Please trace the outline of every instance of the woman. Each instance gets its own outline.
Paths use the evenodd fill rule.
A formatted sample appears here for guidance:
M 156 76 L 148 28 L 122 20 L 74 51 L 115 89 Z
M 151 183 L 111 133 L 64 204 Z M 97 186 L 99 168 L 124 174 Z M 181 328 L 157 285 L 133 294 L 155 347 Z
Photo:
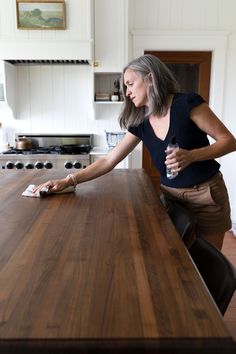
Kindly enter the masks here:
M 178 93 L 178 84 L 167 67 L 156 57 L 152 55 L 144 55 L 132 61 L 124 68 L 123 73 L 124 108 L 120 116 L 120 126 L 129 130 L 121 142 L 103 158 L 98 160 L 86 168 L 59 180 L 49 181 L 37 187 L 37 191 L 45 186 L 54 191 L 62 190 L 70 185 L 76 185 L 86 181 L 91 180 L 110 171 L 134 149 L 141 139 L 151 154 L 153 161 L 161 176 L 161 191 L 170 198 L 182 202 L 194 213 L 197 219 L 197 233 L 221 250 L 225 232 L 231 228 L 229 199 L 222 175 L 219 171 L 220 165 L 214 159 L 236 150 L 236 141 L 234 137 L 212 111 L 207 104 L 199 95 L 192 93 Z M 180 148 L 173 150 L 170 154 L 166 155 L 166 149 L 171 136 L 175 136 Z M 167 179 L 166 174 L 166 166 L 177 176 L 173 179 Z M 206 135 L 210 136 L 216 141 L 210 145 Z

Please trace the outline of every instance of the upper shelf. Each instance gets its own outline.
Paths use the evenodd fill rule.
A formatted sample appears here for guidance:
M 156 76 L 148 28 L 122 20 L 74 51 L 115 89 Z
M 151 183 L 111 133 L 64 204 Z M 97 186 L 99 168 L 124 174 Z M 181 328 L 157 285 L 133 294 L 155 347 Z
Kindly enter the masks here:
M 94 73 L 94 102 L 97 104 L 122 104 L 123 100 L 115 101 L 111 100 L 111 96 L 114 95 L 115 91 L 117 90 L 119 91 L 115 93 L 121 94 L 120 88 L 121 86 L 120 82 L 121 76 L 121 72 L 117 73 L 111 72 L 113 73 Z M 102 100 L 96 100 L 96 94 L 101 94 L 108 97 Z M 118 89 L 117 87 L 118 84 Z

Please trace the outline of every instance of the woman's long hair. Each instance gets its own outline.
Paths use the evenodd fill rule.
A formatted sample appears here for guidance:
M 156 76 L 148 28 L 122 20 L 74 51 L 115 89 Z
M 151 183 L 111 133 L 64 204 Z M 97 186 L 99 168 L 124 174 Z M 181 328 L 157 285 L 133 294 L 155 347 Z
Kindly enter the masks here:
M 122 111 L 119 117 L 120 126 L 123 128 L 128 128 L 132 126 L 137 126 L 145 120 L 145 118 L 152 114 L 153 115 L 163 116 L 168 112 L 169 96 L 179 91 L 179 87 L 178 83 L 169 69 L 159 58 L 153 55 L 147 54 L 133 60 L 123 69 L 122 80 L 124 99 L 124 103 Z M 126 96 L 127 87 L 124 84 L 124 74 L 127 69 L 131 69 L 140 74 L 144 80 L 151 76 L 152 80 L 152 84 L 147 92 L 149 104 L 149 107 L 135 107 L 130 98 Z

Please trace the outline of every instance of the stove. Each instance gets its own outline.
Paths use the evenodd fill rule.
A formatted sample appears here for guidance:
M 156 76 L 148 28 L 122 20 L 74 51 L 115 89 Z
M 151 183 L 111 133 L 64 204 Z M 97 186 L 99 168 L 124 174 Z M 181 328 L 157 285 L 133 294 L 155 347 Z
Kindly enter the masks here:
M 36 169 L 40 170 L 45 169 L 64 169 L 68 170 L 86 168 L 90 163 L 90 157 L 89 153 L 92 147 L 92 134 L 77 134 L 73 135 L 69 134 L 57 135 L 43 134 L 18 134 L 16 139 L 26 138 L 31 140 L 32 149 L 20 150 L 13 147 L 6 151 L 0 154 L 0 168 L 9 170 L 20 169 L 25 169 L 27 170 Z

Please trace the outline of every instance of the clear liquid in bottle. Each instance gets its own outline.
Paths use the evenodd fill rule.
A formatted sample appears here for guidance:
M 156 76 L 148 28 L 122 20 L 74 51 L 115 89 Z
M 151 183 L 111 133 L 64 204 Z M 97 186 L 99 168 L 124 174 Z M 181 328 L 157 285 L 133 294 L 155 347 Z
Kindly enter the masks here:
M 172 136 L 167 146 L 166 153 L 167 155 L 171 153 L 174 150 L 179 148 L 179 146 L 177 142 L 176 141 L 176 137 L 174 136 Z M 167 167 L 166 170 L 166 175 L 168 179 L 174 179 L 178 174 L 178 172 L 177 171 L 173 171 L 172 169 Z

